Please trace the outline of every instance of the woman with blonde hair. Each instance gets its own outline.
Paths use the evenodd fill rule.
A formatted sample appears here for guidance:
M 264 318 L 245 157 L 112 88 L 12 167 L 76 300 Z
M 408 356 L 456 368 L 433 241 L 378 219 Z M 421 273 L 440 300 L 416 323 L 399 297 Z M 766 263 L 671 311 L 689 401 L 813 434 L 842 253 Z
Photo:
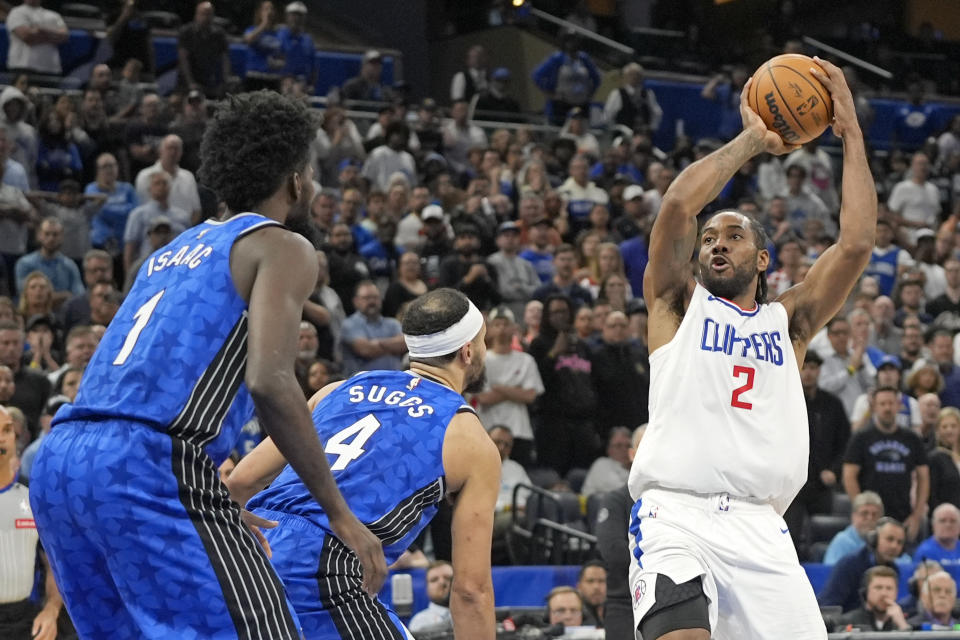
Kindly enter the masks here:
M 599 288 L 598 299 L 606 299 L 610 304 L 612 310 L 626 313 L 628 304 L 632 298 L 632 292 L 626 277 L 618 273 L 610 273 L 603 280 Z
M 585 288 L 595 289 L 599 283 L 598 251 L 603 239 L 601 234 L 597 231 L 589 230 L 579 235 L 576 241 L 578 264 L 578 268 L 575 273 L 575 277 L 579 284 Z M 592 290 L 594 297 L 596 296 L 596 291 Z
M 933 393 L 938 395 L 943 389 L 945 384 L 943 377 L 935 363 L 928 361 L 921 360 L 914 365 L 906 379 L 906 387 L 908 391 L 914 398 L 918 398 L 927 393 Z
M 545 166 L 541 160 L 534 159 L 529 161 L 521 168 L 516 177 L 517 191 L 521 195 L 528 192 L 544 197 L 550 189 L 550 185 Z
M 928 503 L 930 514 L 940 504 L 947 502 L 960 508 L 960 410 L 953 407 L 945 407 L 940 411 L 936 426 L 936 448 L 928 453 L 928 462 L 930 470 L 930 491 Z
M 33 315 L 45 315 L 53 313 L 54 297 L 54 289 L 51 281 L 42 271 L 33 271 L 26 276 L 23 283 L 18 307 L 18 311 L 25 322 Z

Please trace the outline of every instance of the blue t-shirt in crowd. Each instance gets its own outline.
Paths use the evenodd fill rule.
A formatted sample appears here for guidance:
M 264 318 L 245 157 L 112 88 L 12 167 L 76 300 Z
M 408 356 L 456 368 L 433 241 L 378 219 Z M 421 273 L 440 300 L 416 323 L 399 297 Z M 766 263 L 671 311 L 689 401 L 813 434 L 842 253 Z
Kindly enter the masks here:
M 126 182 L 117 182 L 110 193 L 102 189 L 97 182 L 92 182 L 85 188 L 85 195 L 104 195 L 108 197 L 101 209 L 94 217 L 91 224 L 91 245 L 100 248 L 107 248 L 115 253 L 119 253 L 122 247 L 126 223 L 130 212 L 139 205 L 139 199 L 133 186 Z
M 947 549 L 940 544 L 933 536 L 931 536 L 919 544 L 913 555 L 914 561 L 919 562 L 923 560 L 934 560 L 944 567 L 955 566 L 960 565 L 960 545 L 955 542 L 954 549 Z

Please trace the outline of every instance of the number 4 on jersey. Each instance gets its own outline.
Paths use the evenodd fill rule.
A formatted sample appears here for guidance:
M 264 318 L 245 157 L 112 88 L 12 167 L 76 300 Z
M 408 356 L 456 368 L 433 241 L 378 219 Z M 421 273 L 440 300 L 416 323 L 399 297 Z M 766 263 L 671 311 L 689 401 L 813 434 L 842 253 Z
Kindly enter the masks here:
M 741 366 L 734 366 L 733 371 L 733 377 L 738 378 L 744 375 L 746 376 L 746 382 L 741 386 L 733 390 L 731 401 L 731 406 L 742 409 L 752 410 L 752 403 L 740 399 L 740 396 L 753 388 L 754 384 L 755 369 L 751 367 Z
M 331 471 L 338 471 L 344 469 L 348 464 L 366 451 L 362 448 L 365 443 L 381 425 L 380 421 L 372 414 L 368 415 L 333 435 L 328 441 L 325 448 L 325 453 L 339 456 L 331 466 Z M 343 442 L 353 436 L 353 440 L 348 443 Z

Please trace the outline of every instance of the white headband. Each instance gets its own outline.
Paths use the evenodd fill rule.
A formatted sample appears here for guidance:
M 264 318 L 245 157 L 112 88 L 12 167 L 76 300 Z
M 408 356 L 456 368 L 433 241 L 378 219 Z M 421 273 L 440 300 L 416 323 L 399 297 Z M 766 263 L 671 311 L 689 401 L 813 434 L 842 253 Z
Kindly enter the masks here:
M 404 338 L 411 358 L 427 358 L 445 355 L 456 351 L 474 339 L 479 332 L 484 322 L 483 315 L 472 302 L 468 301 L 469 307 L 465 315 L 456 323 L 444 330 L 431 334 L 415 336 L 404 334 Z

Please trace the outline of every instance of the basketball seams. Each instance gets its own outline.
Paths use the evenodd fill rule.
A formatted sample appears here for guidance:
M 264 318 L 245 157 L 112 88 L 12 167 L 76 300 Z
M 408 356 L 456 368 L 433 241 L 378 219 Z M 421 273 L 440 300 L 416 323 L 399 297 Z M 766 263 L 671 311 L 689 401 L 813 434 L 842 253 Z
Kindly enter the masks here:
M 790 114 L 790 115 L 805 135 L 810 135 L 794 112 L 794 110 L 788 102 L 780 88 L 771 69 L 770 73 L 771 79 L 771 84 L 776 91 L 780 98 L 785 111 Z M 777 65 L 779 68 L 781 65 Z
M 817 95 L 823 106 L 823 110 L 825 115 L 825 119 L 829 122 L 830 118 L 830 114 L 827 108 L 828 101 L 813 82 L 802 72 L 792 67 L 785 65 L 777 65 L 773 68 L 787 69 L 799 76 L 802 80 L 806 82 Z

